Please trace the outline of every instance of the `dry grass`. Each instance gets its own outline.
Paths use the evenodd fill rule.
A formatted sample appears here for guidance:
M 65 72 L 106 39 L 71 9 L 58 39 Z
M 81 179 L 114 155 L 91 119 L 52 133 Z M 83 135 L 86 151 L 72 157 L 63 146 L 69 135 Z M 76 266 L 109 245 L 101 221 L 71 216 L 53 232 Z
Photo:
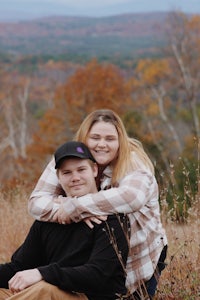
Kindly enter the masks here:
M 169 244 L 167 263 L 168 264 L 166 268 L 163 272 L 160 280 L 156 297 L 156 300 L 167 300 L 171 299 L 182 300 L 196 300 L 200 299 L 200 228 L 200 224 L 199 220 L 197 220 L 191 224 L 183 225 L 177 225 L 173 223 L 168 224 L 165 226 L 167 233 Z
M 34 220 L 28 215 L 27 208 L 27 203 L 28 195 L 21 188 L 15 188 L 12 192 L 4 193 L 0 193 L 0 230 L 1 234 L 0 253 L 0 263 L 10 260 L 11 255 L 22 242 L 27 234 L 31 224 Z
M 200 222 L 197 215 L 191 222 L 186 225 L 178 225 L 172 222 L 166 223 L 165 227 L 167 232 L 169 243 L 169 248 L 167 261 L 168 265 L 166 269 L 164 270 L 159 283 L 157 294 L 155 298 L 157 300 L 167 300 L 171 299 L 182 300 L 195 300 L 200 299 Z M 5 194 L 0 193 L 0 230 L 1 234 L 0 253 L 0 263 L 8 261 L 11 255 L 24 239 L 33 221 L 33 219 L 27 214 L 27 204 L 28 194 L 21 188 L 17 188 L 13 191 Z

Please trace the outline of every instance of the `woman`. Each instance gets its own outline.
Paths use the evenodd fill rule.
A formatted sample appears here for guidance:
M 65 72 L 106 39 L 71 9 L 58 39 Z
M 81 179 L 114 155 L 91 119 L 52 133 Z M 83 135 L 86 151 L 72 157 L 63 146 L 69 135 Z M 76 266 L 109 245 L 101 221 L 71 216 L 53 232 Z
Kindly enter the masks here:
M 126 268 L 127 274 L 126 285 L 131 293 L 145 284 L 147 288 L 149 295 L 154 296 L 156 284 L 155 275 L 156 268 L 160 266 L 159 258 L 166 255 L 167 238 L 160 219 L 158 186 L 155 178 L 153 165 L 139 142 L 134 139 L 130 139 L 120 118 L 115 112 L 105 109 L 95 111 L 88 115 L 81 125 L 74 139 L 84 143 L 88 146 L 98 165 L 99 169 L 97 179 L 97 184 L 100 191 L 95 194 L 91 194 L 77 198 L 75 200 L 61 196 L 62 190 L 58 183 L 58 181 L 55 171 L 55 161 L 51 161 L 41 176 L 30 198 L 28 208 L 31 215 L 37 219 L 45 221 L 57 221 L 61 223 L 77 222 L 88 217 L 95 216 L 103 216 L 114 213 L 124 213 L 128 214 L 131 226 L 130 241 L 130 250 Z M 160 267 L 158 277 L 161 270 Z

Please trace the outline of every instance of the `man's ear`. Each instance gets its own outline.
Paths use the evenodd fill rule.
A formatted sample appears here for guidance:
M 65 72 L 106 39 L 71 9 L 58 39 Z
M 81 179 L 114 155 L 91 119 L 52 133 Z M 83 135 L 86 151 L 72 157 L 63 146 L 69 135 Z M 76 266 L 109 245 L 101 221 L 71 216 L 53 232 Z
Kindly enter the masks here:
M 98 173 L 98 167 L 96 163 L 94 163 L 93 166 L 94 173 L 94 177 L 97 177 Z
M 58 170 L 57 168 L 56 173 L 58 180 L 59 184 L 60 183 L 59 172 L 59 168 Z

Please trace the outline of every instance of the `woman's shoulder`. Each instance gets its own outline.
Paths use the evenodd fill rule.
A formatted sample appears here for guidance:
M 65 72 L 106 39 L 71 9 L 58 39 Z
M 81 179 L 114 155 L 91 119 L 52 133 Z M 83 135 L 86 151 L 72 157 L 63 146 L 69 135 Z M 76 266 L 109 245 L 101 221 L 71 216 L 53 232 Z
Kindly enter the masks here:
M 132 151 L 131 154 L 131 168 L 130 172 L 132 171 L 136 171 L 141 170 L 143 171 L 154 175 L 153 170 L 154 169 L 149 167 L 151 166 L 146 162 L 145 161 L 145 160 L 141 158 L 143 157 L 140 157 L 138 153 L 134 151 Z

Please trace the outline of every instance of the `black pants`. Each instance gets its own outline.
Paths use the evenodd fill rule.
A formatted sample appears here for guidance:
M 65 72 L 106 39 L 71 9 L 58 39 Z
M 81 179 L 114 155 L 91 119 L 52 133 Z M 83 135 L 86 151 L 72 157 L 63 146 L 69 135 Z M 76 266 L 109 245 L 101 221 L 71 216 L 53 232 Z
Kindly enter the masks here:
M 160 256 L 156 269 L 154 273 L 150 279 L 142 286 L 138 290 L 133 293 L 133 297 L 129 299 L 138 300 L 153 299 L 153 297 L 155 294 L 161 272 L 164 270 L 165 266 L 166 266 L 165 261 L 167 254 L 167 244 L 163 249 Z

